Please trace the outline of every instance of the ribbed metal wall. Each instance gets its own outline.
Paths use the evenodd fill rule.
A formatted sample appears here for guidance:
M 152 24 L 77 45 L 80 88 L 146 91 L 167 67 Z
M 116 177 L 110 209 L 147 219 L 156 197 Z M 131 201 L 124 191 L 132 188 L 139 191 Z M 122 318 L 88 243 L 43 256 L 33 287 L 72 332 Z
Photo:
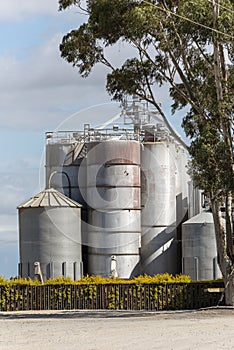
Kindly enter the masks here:
M 89 213 L 88 220 L 89 224 L 88 237 L 88 270 L 89 274 L 99 275 L 107 277 L 111 275 L 111 257 L 115 255 L 117 273 L 119 277 L 126 278 L 139 274 L 139 262 L 140 258 L 139 254 L 141 230 L 140 181 L 140 146 L 139 142 L 133 141 L 120 141 L 110 140 L 101 142 L 90 142 L 87 146 L 88 150 L 87 157 L 87 203 L 89 207 Z
M 80 142 L 69 141 L 59 141 L 55 143 L 48 143 L 46 146 L 46 188 L 53 187 L 70 198 L 82 204 L 81 217 L 82 247 L 84 266 L 84 274 L 87 273 L 87 235 L 88 228 L 87 226 L 88 216 L 86 204 L 86 176 L 87 178 L 86 169 L 86 149 L 84 143 Z M 78 155 L 76 151 L 79 146 L 81 151 Z
M 202 212 L 185 222 L 182 226 L 182 249 L 183 273 L 190 276 L 192 280 L 210 280 L 214 279 L 221 278 L 221 273 L 217 263 L 217 253 L 215 233 L 212 213 L 208 212 Z
M 175 149 L 175 144 L 171 142 L 144 142 L 141 157 L 142 177 L 142 248 L 141 252 L 142 266 L 142 272 L 151 275 L 159 273 L 177 273 L 177 243 L 176 220 L 176 191 L 175 174 L 176 170 Z
M 80 279 L 82 275 L 81 235 L 81 210 L 78 204 L 72 201 L 56 191 L 52 189 L 40 193 L 27 203 L 18 207 L 19 211 L 20 253 L 20 269 L 22 278 L 34 278 L 34 262 L 40 262 L 43 279 L 54 278 L 62 275 L 69 276 L 74 279 Z

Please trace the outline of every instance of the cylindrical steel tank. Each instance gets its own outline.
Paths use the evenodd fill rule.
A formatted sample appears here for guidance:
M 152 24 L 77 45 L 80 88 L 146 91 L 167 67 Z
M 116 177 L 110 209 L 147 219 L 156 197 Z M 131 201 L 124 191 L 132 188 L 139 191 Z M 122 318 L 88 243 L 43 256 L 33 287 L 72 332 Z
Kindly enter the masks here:
M 173 274 L 177 273 L 177 248 L 176 225 L 176 198 L 175 175 L 176 168 L 175 157 L 175 144 L 171 142 L 144 142 L 141 155 L 141 162 L 142 172 L 141 176 L 142 196 L 142 247 L 141 251 L 142 265 L 142 272 L 151 275 L 168 272 Z
M 52 187 L 79 203 L 82 204 L 81 216 L 82 248 L 82 252 L 84 264 L 84 273 L 87 273 L 87 247 L 85 243 L 87 240 L 87 224 L 88 216 L 86 204 L 86 146 L 83 141 L 78 142 L 73 139 L 69 139 L 67 135 L 62 139 L 53 141 L 49 139 L 50 142 L 46 144 L 46 188 Z
M 64 275 L 69 276 L 74 279 L 80 279 L 82 275 L 81 233 L 81 205 L 53 189 L 48 189 L 38 194 L 22 205 L 18 206 L 19 214 L 19 223 L 20 269 L 20 273 L 23 278 L 34 278 L 34 263 L 39 262 L 44 280 Z
M 111 262 L 114 256 L 116 260 L 116 270 L 119 277 L 126 278 L 139 274 L 140 270 L 139 265 L 140 258 L 139 254 L 141 230 L 140 179 L 140 143 L 136 141 L 118 140 L 114 140 L 110 139 L 102 142 L 90 142 L 87 146 L 88 151 L 87 156 L 87 203 L 89 207 L 89 211 L 88 220 L 89 224 L 88 237 L 88 270 L 89 274 L 99 275 L 107 277 L 111 275 Z
M 179 272 L 182 268 L 181 264 L 182 258 L 182 247 L 181 243 L 182 231 L 182 223 L 188 220 L 188 183 L 190 178 L 187 172 L 188 171 L 187 167 L 188 161 L 188 153 L 186 149 L 180 144 L 176 143 L 175 146 L 175 160 L 176 170 L 175 174 L 176 174 L 175 180 L 176 186 L 176 220 L 177 240 L 178 244 L 177 245 L 178 258 L 177 263 Z
M 192 218 L 192 217 L 197 215 L 202 212 L 202 190 L 198 189 L 200 188 L 195 187 L 193 181 L 189 181 L 188 186 L 188 197 L 189 201 L 188 214 L 188 218 Z
M 80 142 L 69 141 L 65 140 L 65 141 L 60 140 L 60 141 L 53 143 L 48 143 L 46 146 L 46 189 L 51 187 L 56 189 L 70 198 L 74 200 L 83 205 L 85 205 L 85 201 L 86 177 L 86 167 L 84 154 L 82 153 L 82 149 L 85 148 L 84 143 Z M 80 155 L 78 153 L 80 149 Z M 76 149 L 78 151 L 76 154 Z
M 221 273 L 218 266 L 217 261 L 217 255 L 216 242 L 213 218 L 212 213 L 208 212 L 202 212 L 183 223 L 182 228 L 182 259 L 183 273 L 190 276 L 192 280 L 210 280 L 214 279 L 221 278 Z

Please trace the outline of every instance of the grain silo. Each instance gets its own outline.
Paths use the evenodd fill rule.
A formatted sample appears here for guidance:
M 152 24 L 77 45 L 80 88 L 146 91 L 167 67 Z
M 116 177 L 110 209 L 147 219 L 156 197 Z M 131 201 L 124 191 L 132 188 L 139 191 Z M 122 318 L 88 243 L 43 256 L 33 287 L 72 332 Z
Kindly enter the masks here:
M 217 262 L 217 253 L 215 233 L 213 217 L 211 212 L 201 212 L 201 213 L 193 217 L 187 221 L 182 225 L 182 272 L 187 275 L 191 276 L 191 279 L 196 280 L 210 280 L 214 279 L 221 278 L 221 274 Z
M 188 161 L 188 152 L 186 148 L 181 143 L 176 142 L 175 147 L 175 161 L 176 169 L 175 174 L 176 174 L 175 178 L 176 188 L 176 220 L 177 240 L 178 244 L 177 245 L 177 261 L 178 271 L 181 271 L 182 267 L 181 263 L 182 261 L 182 257 L 181 253 L 182 247 L 182 223 L 188 219 L 188 208 L 189 204 L 188 195 L 188 183 L 190 178 L 187 172 L 188 171 L 187 167 Z
M 151 275 L 159 273 L 177 273 L 177 248 L 176 225 L 176 198 L 175 175 L 176 168 L 175 159 L 175 144 L 170 138 L 166 131 L 162 126 L 158 125 L 157 129 L 148 130 L 145 134 L 146 136 L 144 140 L 141 154 L 142 182 L 142 241 L 141 257 L 142 265 L 142 272 Z
M 86 171 L 85 160 L 86 150 L 84 141 L 78 132 L 59 132 L 57 133 L 47 133 L 46 136 L 46 188 L 52 187 L 74 200 L 85 206 Z M 78 176 L 79 178 L 79 187 L 78 184 Z
M 87 203 L 89 208 L 88 223 L 89 221 L 88 238 L 88 270 L 89 274 L 100 275 L 106 277 L 111 275 L 111 263 L 113 258 L 115 259 L 117 273 L 119 277 L 126 278 L 139 274 L 139 262 L 140 258 L 139 254 L 141 230 L 140 181 L 140 142 L 132 140 L 115 140 L 111 138 L 100 142 L 91 142 L 87 144 Z
M 19 213 L 19 234 L 20 256 L 19 273 L 22 278 L 34 278 L 34 263 L 39 262 L 44 280 L 57 277 L 62 275 L 69 276 L 74 279 L 80 279 L 82 275 L 81 237 L 81 205 L 53 189 L 48 189 L 43 191 L 18 207 Z
M 78 132 L 60 131 L 52 133 L 46 133 L 46 188 L 52 187 L 79 203 L 82 204 L 81 215 L 82 248 L 84 264 L 84 273 L 87 273 L 87 248 L 86 244 L 87 240 L 87 221 L 86 192 L 86 146 L 84 141 L 85 137 L 85 130 Z

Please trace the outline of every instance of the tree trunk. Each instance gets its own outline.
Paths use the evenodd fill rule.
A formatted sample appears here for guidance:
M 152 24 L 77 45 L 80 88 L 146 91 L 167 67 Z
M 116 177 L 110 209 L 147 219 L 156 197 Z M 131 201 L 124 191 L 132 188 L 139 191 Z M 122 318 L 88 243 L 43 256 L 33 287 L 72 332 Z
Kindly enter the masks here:
M 234 273 L 232 273 L 228 276 L 227 281 L 225 278 L 225 305 L 232 306 L 234 306 Z M 234 266 L 232 266 L 232 272 L 234 272 Z
M 227 238 L 224 225 L 224 220 L 221 215 L 220 206 L 220 201 L 217 199 L 212 199 L 211 203 L 212 205 L 212 211 L 214 222 L 218 256 L 218 261 L 221 272 L 224 280 L 225 290 L 225 304 L 228 305 L 234 306 L 234 265 L 227 253 Z

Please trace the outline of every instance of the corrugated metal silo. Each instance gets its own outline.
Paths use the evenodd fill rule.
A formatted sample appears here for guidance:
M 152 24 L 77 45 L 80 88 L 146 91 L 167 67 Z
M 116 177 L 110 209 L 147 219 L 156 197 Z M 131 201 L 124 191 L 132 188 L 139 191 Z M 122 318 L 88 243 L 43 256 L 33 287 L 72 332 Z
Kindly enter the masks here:
M 88 256 L 88 273 L 96 275 L 106 276 L 111 276 L 111 259 L 116 256 L 116 266 L 118 277 L 127 278 L 139 274 L 139 254 L 141 230 L 140 183 L 140 143 L 136 141 L 118 140 L 110 140 L 112 139 L 101 142 L 91 142 L 87 145 L 88 149 L 87 158 L 87 203 L 89 207 Z
M 175 176 L 176 167 L 175 160 L 175 144 L 169 141 L 159 142 L 144 142 L 141 155 L 142 179 L 142 268 L 142 272 L 151 275 L 159 273 L 177 273 L 177 248 L 176 225 L 176 199 Z
M 217 255 L 216 242 L 213 218 L 212 213 L 208 212 L 202 212 L 183 223 L 182 228 L 182 259 L 183 273 L 190 276 L 192 280 L 209 280 L 216 279 L 221 277 L 221 273 L 218 266 L 217 261 Z
M 38 194 L 22 205 L 18 206 L 19 211 L 20 253 L 20 275 L 24 278 L 34 278 L 34 262 L 40 262 L 43 279 L 54 278 L 62 275 L 69 276 L 74 279 L 80 279 L 82 275 L 81 237 L 81 205 L 53 189 L 48 189 Z
M 85 137 L 81 137 L 81 141 L 76 141 L 70 133 L 66 132 L 60 132 L 57 134 L 51 134 L 51 138 L 47 139 L 46 152 L 46 187 L 48 188 L 52 187 L 79 203 L 82 204 L 81 216 L 82 220 L 81 224 L 82 240 L 83 244 L 82 247 L 84 266 L 84 273 L 87 273 L 87 248 L 86 244 L 87 240 L 87 224 L 88 216 L 86 204 L 86 144 L 82 141 Z

